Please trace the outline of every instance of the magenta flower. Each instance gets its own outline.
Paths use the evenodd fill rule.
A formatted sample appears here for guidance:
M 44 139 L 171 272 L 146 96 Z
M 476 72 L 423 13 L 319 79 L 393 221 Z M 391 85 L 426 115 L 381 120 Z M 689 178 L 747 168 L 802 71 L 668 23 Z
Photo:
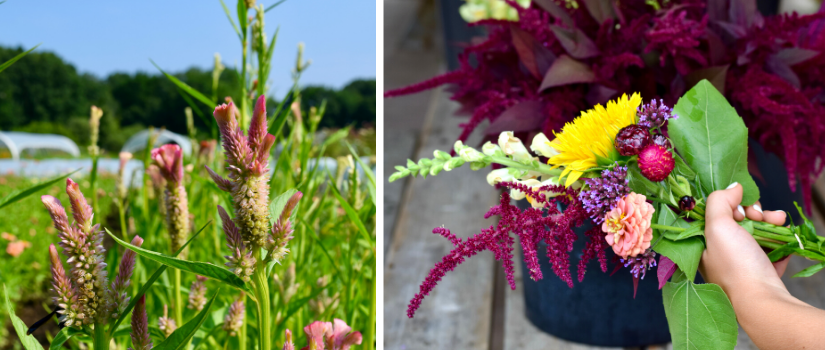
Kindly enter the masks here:
M 308 343 L 308 345 L 301 350 L 347 350 L 354 345 L 360 345 L 362 342 L 362 336 L 360 332 L 350 332 L 353 330 L 342 319 L 334 319 L 334 323 L 318 321 L 312 323 L 304 328 Z
M 180 183 L 183 179 L 182 149 L 177 144 L 167 144 L 151 150 L 151 156 L 154 162 L 154 164 L 158 166 L 164 179 L 171 182 Z
M 172 144 L 168 144 L 152 150 L 153 165 L 156 165 L 166 184 L 166 189 L 164 193 L 164 198 L 166 213 L 166 218 L 167 230 L 170 236 L 171 251 L 175 252 L 185 245 L 189 235 L 190 227 L 187 193 L 183 181 L 183 158 L 180 146 Z M 185 259 L 187 255 L 187 251 L 183 251 L 178 256 Z

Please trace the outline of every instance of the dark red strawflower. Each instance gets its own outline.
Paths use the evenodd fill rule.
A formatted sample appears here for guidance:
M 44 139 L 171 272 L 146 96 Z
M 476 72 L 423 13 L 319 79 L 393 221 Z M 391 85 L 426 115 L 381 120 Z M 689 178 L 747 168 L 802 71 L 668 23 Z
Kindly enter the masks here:
M 655 182 L 663 181 L 671 173 L 675 166 L 675 162 L 672 153 L 666 148 L 662 146 L 651 144 L 640 153 L 638 159 L 638 164 L 642 174 L 644 176 L 648 179 Z
M 485 26 L 488 34 L 485 39 L 466 46 L 459 57 L 460 68 L 411 87 L 385 92 L 386 97 L 413 93 L 451 83 L 451 98 L 461 104 L 460 114 L 469 116 L 458 138 L 464 141 L 482 121 L 519 126 L 515 132 L 543 132 L 549 135 L 577 116 L 580 111 L 626 93 L 640 92 L 645 100 L 656 99 L 670 107 L 699 80 L 706 79 L 714 83 L 737 110 L 749 129 L 749 136 L 758 141 L 767 151 L 783 156 L 792 189 L 800 182 L 809 208 L 812 183 L 823 170 L 825 154 L 825 54 L 825 12 L 804 16 L 791 14 L 763 17 L 756 11 L 756 0 L 720 0 L 709 4 L 707 0 L 671 0 L 659 11 L 642 0 L 623 0 L 606 9 L 598 6 L 582 6 L 570 10 L 552 1 L 534 1 L 526 10 L 507 0 L 518 11 L 519 21 L 485 20 L 470 25 Z M 646 64 L 642 56 L 659 58 Z
M 511 198 L 506 190 L 501 196 L 500 203 L 491 208 L 484 217 L 499 216 L 498 223 L 466 239 L 458 238 L 446 228 L 436 228 L 432 231 L 450 240 L 454 247 L 429 273 L 421 285 L 420 290 L 410 302 L 407 313 L 412 318 L 423 300 L 443 277 L 466 259 L 484 250 L 493 251 L 496 260 L 501 261 L 510 287 L 515 290 L 513 253 L 515 238 L 511 233 L 519 238 L 530 277 L 535 280 L 543 279 L 539 264 L 539 244 L 542 240 L 548 245 L 545 254 L 552 264 L 554 273 L 572 288 L 573 280 L 570 270 L 570 252 L 577 237 L 573 229 L 582 225 L 587 219 L 587 214 L 578 201 L 578 191 L 564 186 L 543 186 L 534 190 L 518 183 L 510 182 L 498 183 L 497 188 L 518 189 L 545 205 L 542 209 L 530 208 L 523 211 L 511 204 Z M 606 271 L 605 243 L 598 227 L 586 232 L 591 241 L 587 243 L 579 264 L 579 282 L 583 279 L 586 262 L 593 258 L 598 258 L 602 271 Z M 562 193 L 558 197 L 546 198 L 543 193 L 547 191 Z M 558 208 L 559 203 L 567 207 L 562 213 Z
M 615 140 L 615 147 L 622 156 L 629 156 L 638 155 L 649 143 L 650 145 L 651 137 L 648 128 L 635 124 L 631 124 L 621 129 L 618 133 Z

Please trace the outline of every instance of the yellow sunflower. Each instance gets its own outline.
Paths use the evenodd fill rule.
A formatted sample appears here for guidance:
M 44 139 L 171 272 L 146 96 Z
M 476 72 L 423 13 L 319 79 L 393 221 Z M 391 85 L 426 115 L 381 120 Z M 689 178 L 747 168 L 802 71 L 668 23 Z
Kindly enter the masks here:
M 616 100 L 609 101 L 606 108 L 601 105 L 597 105 L 592 109 L 582 112 L 581 116 L 566 124 L 559 133 L 554 133 L 555 139 L 548 144 L 560 153 L 547 160 L 555 168 L 560 166 L 564 168 L 561 177 L 567 176 L 565 186 L 569 186 L 581 177 L 583 173 L 597 166 L 597 156 L 611 159 L 611 154 L 615 152 L 614 145 L 614 140 L 618 132 L 624 127 L 636 123 L 636 111 L 642 101 L 639 93 L 635 93 L 629 97 L 625 94 Z

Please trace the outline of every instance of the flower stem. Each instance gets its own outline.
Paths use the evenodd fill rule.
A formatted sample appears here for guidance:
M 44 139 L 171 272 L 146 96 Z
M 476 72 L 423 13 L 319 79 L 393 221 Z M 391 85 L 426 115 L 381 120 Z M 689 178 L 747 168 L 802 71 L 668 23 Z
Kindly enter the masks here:
M 246 350 L 247 348 L 247 330 L 248 316 L 244 316 L 239 336 L 239 349 Z M 247 298 L 245 293 L 242 293 L 241 300 L 246 309 L 247 303 Z M 230 342 L 226 342 L 227 345 Z
M 94 350 L 107 350 L 109 347 L 109 343 L 108 338 L 105 331 L 105 327 L 103 323 L 95 322 L 94 326 L 93 337 L 93 346 Z
M 550 165 L 539 163 L 538 167 L 534 167 L 530 165 L 527 165 L 517 162 L 505 157 L 492 156 L 492 162 L 496 163 L 513 168 L 531 171 L 536 171 L 545 174 L 549 175 L 556 176 L 560 175 L 562 170 L 558 168 L 553 169 Z
M 125 210 L 124 205 L 125 207 L 125 201 L 119 200 L 118 209 L 120 222 L 123 239 L 128 242 L 129 241 L 126 223 L 125 214 Z
M 256 295 L 257 302 L 258 322 L 259 350 L 271 350 L 271 338 L 270 334 L 271 328 L 270 302 L 269 287 L 266 274 L 266 265 L 261 261 L 260 252 L 256 258 L 258 262 L 253 277 L 254 290 Z
M 651 223 L 651 228 L 669 231 L 681 232 L 686 230 L 686 228 L 676 227 L 665 225 L 655 224 Z
M 174 287 L 175 301 L 174 314 L 175 320 L 178 326 L 183 325 L 183 306 L 181 294 L 181 270 L 177 269 L 174 269 Z
M 93 210 L 99 210 L 98 204 L 97 187 L 98 157 L 96 154 L 92 159 L 92 166 L 90 183 L 91 187 L 92 197 L 92 206 Z

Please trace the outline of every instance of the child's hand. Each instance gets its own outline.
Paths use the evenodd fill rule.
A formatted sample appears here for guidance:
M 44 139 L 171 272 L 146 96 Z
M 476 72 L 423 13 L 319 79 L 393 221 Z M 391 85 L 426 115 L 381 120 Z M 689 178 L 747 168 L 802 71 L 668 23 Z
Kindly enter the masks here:
M 784 259 L 772 264 L 754 238 L 736 222 L 745 219 L 745 213 L 750 220 L 762 221 L 777 225 L 783 225 L 787 215 L 781 211 L 762 211 L 759 202 L 745 208 L 740 206 L 743 189 L 741 185 L 735 183 L 727 189 L 713 192 L 708 198 L 706 213 L 706 225 L 705 234 L 707 248 L 702 257 L 700 270 L 706 281 L 720 285 L 730 295 L 738 291 L 745 291 L 757 288 L 775 288 L 788 293 L 780 278 L 785 270 L 788 260 Z

